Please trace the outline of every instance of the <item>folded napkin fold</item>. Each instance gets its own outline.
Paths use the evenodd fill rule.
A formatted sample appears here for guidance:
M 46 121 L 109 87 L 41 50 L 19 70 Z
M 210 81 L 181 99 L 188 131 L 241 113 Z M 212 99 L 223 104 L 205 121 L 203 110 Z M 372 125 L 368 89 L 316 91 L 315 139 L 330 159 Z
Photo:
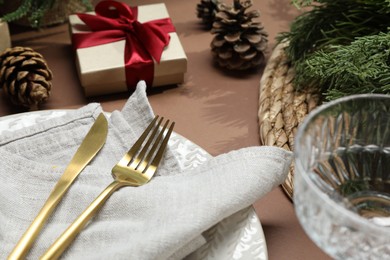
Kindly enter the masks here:
M 182 170 L 172 151 L 168 149 L 155 177 L 146 185 L 137 188 L 129 187 L 122 188 L 111 197 L 90 224 L 83 230 L 63 256 L 67 259 L 180 259 L 205 243 L 202 233 L 223 219 L 250 205 L 281 183 L 286 178 L 291 159 L 291 153 L 275 147 L 251 147 L 230 152 L 213 158 L 193 170 Z M 35 217 L 87 132 L 98 115 L 102 110 L 99 104 L 90 104 L 80 109 L 70 111 L 64 116 L 43 122 L 0 137 L 0 259 L 5 259 Z M 113 112 L 109 120 L 109 133 L 106 144 L 96 157 L 79 176 L 51 217 L 28 255 L 28 259 L 37 259 L 112 180 L 111 169 L 140 135 L 153 117 L 153 113 L 147 99 L 144 82 L 139 82 L 137 89 L 127 102 L 122 110 Z

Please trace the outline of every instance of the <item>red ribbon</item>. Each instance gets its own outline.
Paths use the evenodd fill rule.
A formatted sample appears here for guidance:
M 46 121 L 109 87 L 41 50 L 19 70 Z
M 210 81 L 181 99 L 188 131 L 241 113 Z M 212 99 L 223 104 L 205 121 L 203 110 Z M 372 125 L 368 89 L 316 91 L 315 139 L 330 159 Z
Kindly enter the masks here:
M 154 63 L 152 57 L 158 63 L 160 62 L 163 50 L 169 43 L 170 39 L 169 32 L 174 32 L 175 28 L 169 18 L 155 20 L 143 23 L 140 23 L 137 19 L 138 11 L 137 7 L 130 7 L 123 3 L 111 0 L 106 0 L 98 3 L 95 8 L 96 15 L 84 14 L 78 14 L 79 18 L 89 27 L 92 32 L 86 33 L 76 33 L 72 35 L 72 40 L 75 48 L 83 48 L 90 47 L 122 40 L 126 40 L 124 54 L 126 81 L 128 88 L 134 88 L 139 80 L 145 80 L 148 86 L 152 86 L 154 71 Z

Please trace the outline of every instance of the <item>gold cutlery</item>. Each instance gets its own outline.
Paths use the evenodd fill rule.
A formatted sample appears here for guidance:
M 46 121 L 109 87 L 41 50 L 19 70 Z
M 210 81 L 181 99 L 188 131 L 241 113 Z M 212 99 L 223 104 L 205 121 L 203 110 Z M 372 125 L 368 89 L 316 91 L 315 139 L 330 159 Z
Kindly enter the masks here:
M 133 186 L 137 187 L 148 183 L 155 173 L 162 158 L 170 136 L 174 126 L 174 122 L 171 123 L 168 130 L 169 119 L 167 120 L 162 128 L 160 127 L 163 120 L 156 116 L 140 137 L 130 149 L 112 169 L 112 173 L 114 180 L 88 207 L 51 246 L 40 259 L 58 259 L 76 237 L 79 232 L 84 228 L 89 221 L 98 211 L 112 194 L 120 188 L 127 186 Z M 142 145 L 146 139 L 145 146 Z
M 103 146 L 107 137 L 108 129 L 108 123 L 103 113 L 101 113 L 89 131 L 74 155 L 61 177 L 51 192 L 48 198 L 38 214 L 12 251 L 8 257 L 9 260 L 20 259 L 24 259 L 34 242 L 43 226 L 62 198 L 71 185 L 79 174 L 94 157 Z

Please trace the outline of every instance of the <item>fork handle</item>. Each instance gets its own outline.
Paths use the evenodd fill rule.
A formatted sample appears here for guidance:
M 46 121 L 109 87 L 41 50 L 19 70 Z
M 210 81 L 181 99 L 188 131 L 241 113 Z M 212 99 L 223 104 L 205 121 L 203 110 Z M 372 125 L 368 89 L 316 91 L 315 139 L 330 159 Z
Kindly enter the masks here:
M 40 258 L 41 260 L 50 259 L 56 259 L 60 257 L 62 253 L 66 250 L 79 233 L 87 224 L 92 217 L 97 213 L 107 200 L 115 191 L 124 186 L 124 184 L 115 180 L 100 193 L 100 194 L 79 216 L 61 235 Z

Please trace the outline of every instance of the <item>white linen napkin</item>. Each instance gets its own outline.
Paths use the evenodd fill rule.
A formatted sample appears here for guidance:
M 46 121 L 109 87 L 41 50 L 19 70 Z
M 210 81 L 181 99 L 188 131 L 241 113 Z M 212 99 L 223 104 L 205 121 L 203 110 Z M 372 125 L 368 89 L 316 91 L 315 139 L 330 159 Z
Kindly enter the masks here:
M 287 175 L 291 159 L 291 153 L 275 147 L 249 147 L 218 156 L 192 170 L 182 171 L 172 152 L 168 149 L 155 177 L 146 185 L 139 187 L 125 187 L 114 193 L 97 215 L 79 235 L 67 251 L 63 255 L 63 259 L 180 259 L 205 243 L 201 233 L 232 214 L 252 204 L 276 186 L 282 183 Z M 0 259 L 5 259 L 35 217 L 97 116 L 102 110 L 99 104 L 90 104 L 80 109 L 71 111 L 62 117 L 46 121 L 34 126 L 0 136 Z M 140 135 L 153 117 L 153 113 L 147 99 L 145 82 L 139 82 L 137 89 L 124 106 L 123 110 L 113 112 L 109 120 L 109 134 L 105 145 L 93 161 L 82 172 L 65 196 L 48 222 L 28 255 L 28 259 L 38 259 L 56 239 L 108 184 L 112 182 L 111 169 Z

